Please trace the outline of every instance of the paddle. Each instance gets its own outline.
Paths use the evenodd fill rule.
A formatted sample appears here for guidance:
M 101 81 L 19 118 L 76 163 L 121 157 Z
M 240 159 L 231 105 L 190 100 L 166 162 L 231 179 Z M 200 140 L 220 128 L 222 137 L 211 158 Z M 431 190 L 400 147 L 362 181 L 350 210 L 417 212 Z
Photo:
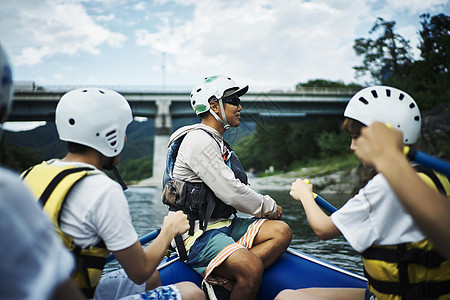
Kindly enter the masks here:
M 409 146 L 404 146 L 404 154 L 411 160 L 421 164 L 425 166 L 435 170 L 446 175 L 446 176 L 450 176 L 450 163 L 446 162 L 435 157 L 420 151 L 411 149 Z
M 143 245 L 156 238 L 160 232 L 161 229 L 159 228 L 143 236 L 139 239 L 139 242 Z M 111 255 L 107 258 L 106 263 L 108 263 L 114 260 L 115 258 L 113 254 L 109 254 Z
M 412 149 L 408 146 L 403 146 L 403 152 L 408 158 L 410 160 L 414 161 L 437 171 L 446 175 L 446 176 L 450 176 L 450 163 L 444 161 L 437 158 L 433 156 L 417 150 Z M 394 129 L 389 123 L 385 123 L 385 126 L 391 129 Z
M 337 211 L 337 209 L 332 205 L 320 196 L 313 192 L 313 197 L 317 204 L 322 208 L 331 214 Z M 309 184 L 309 180 L 308 179 L 304 179 L 304 182 L 308 184 Z

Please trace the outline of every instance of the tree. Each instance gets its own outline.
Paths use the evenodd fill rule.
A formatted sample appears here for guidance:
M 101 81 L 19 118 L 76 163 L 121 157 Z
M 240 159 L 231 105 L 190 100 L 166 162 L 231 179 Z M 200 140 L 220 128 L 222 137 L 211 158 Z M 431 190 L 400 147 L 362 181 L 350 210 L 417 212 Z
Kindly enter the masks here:
M 420 107 L 422 111 L 430 109 L 450 99 L 450 78 L 449 74 L 450 62 L 450 17 L 444 14 L 439 14 L 430 18 L 430 14 L 422 14 L 420 37 L 421 41 L 419 47 L 421 54 L 421 59 L 415 61 L 411 59 L 408 42 L 402 37 L 394 32 L 395 21 L 386 22 L 379 17 L 369 33 L 371 33 L 383 27 L 385 32 L 376 40 L 361 38 L 355 40 L 354 49 L 356 54 L 364 57 L 362 66 L 354 67 L 357 77 L 369 72 L 375 83 L 396 87 L 412 95 Z
M 359 89 L 362 87 L 361 86 L 355 83 L 346 84 L 342 81 L 332 81 L 324 79 L 312 79 L 314 80 L 309 80 L 305 83 L 299 83 L 296 85 L 296 89 L 299 89 L 303 87 L 324 87 L 347 88 L 352 88 Z
M 421 41 L 419 48 L 421 51 L 421 56 L 433 73 L 439 75 L 444 75 L 448 78 L 450 63 L 450 17 L 443 14 L 436 15 L 430 19 L 430 14 L 421 14 L 422 22 L 421 22 L 423 29 L 420 31 Z
M 375 40 L 368 38 L 362 38 L 356 39 L 353 48 L 357 56 L 363 56 L 363 64 L 360 66 L 355 66 L 356 77 L 360 77 L 369 72 L 376 83 L 382 83 L 388 78 L 394 75 L 398 75 L 402 74 L 401 67 L 412 62 L 412 58 L 410 52 L 409 42 L 400 35 L 394 32 L 395 21 L 386 21 L 381 18 L 377 18 L 377 20 L 372 28 L 369 32 L 370 35 L 379 30 L 383 30 L 382 35 Z

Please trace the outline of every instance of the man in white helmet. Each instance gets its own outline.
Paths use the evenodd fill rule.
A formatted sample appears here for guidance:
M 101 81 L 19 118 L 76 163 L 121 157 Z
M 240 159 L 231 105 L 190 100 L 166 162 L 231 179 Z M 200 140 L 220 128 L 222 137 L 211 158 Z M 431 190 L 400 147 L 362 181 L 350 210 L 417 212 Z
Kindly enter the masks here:
M 191 224 L 189 234 L 183 234 L 184 244 L 188 254 L 186 262 L 204 277 L 203 287 L 209 298 L 253 299 L 257 295 L 264 269 L 273 264 L 289 245 L 292 234 L 288 225 L 278 220 L 281 216 L 282 210 L 270 196 L 257 193 L 248 186 L 247 177 L 236 155 L 222 137 L 226 129 L 240 126 L 240 113 L 242 109 L 239 97 L 248 92 L 248 86 L 240 87 L 232 80 L 225 76 L 210 76 L 195 86 L 191 94 L 191 104 L 195 112 L 201 119 L 201 123 L 181 128 L 171 135 L 164 181 L 163 202 L 169 205 L 171 211 L 182 209 L 187 214 Z M 252 215 L 257 218 L 236 218 L 236 211 Z M 176 244 L 181 257 L 180 243 Z
M 116 167 L 126 140 L 126 128 L 132 120 L 131 108 L 125 98 L 115 91 L 97 88 L 85 88 L 71 91 L 62 96 L 56 108 L 55 121 L 60 139 L 67 142 L 68 153 L 64 158 L 45 161 L 25 171 L 22 176 L 44 210 L 50 217 L 56 230 L 77 261 L 74 279 L 88 298 L 103 299 L 117 299 L 127 296 L 144 292 L 154 299 L 202 299 L 203 295 L 202 291 L 192 283 L 185 282 L 174 285 L 159 287 L 151 291 L 147 290 L 161 284 L 156 268 L 161 261 L 174 236 L 184 233 L 189 227 L 186 217 L 182 212 L 177 212 L 165 218 L 159 236 L 144 250 L 138 240 L 138 236 L 132 224 L 127 200 L 121 186 L 104 173 L 102 169 L 113 169 L 122 186 Z M 105 276 L 99 285 L 102 270 L 111 251 L 124 269 L 115 272 L 114 276 Z
M 276 299 L 299 299 L 307 297 L 325 299 L 329 298 L 350 299 L 438 299 L 447 299 L 450 295 L 450 261 L 441 255 L 416 223 L 411 215 L 407 213 L 384 175 L 374 173 L 365 186 L 341 208 L 330 216 L 326 215 L 313 200 L 312 186 L 299 179 L 292 184 L 290 194 L 296 200 L 302 202 L 310 226 L 321 239 L 326 240 L 343 235 L 352 247 L 362 255 L 365 276 L 368 280 L 368 289 L 325 289 L 287 290 L 280 293 Z M 350 149 L 357 152 L 359 145 L 359 137 L 363 128 L 377 122 L 388 124 L 402 132 L 404 144 L 414 144 L 420 135 L 421 123 L 420 112 L 413 98 L 403 91 L 388 86 L 375 86 L 362 89 L 351 98 L 345 110 L 343 128 L 352 138 Z M 428 185 L 446 197 L 450 196 L 450 184 L 448 178 L 423 166 L 416 166 L 416 172 Z
M 74 261 L 68 250 L 64 247 L 48 219 L 37 204 L 34 198 L 20 180 L 18 175 L 0 166 L 0 256 L 2 260 L 0 264 L 0 299 L 67 299 L 68 294 L 74 299 L 85 299 L 70 277 L 72 271 L 74 267 Z M 13 99 L 13 86 L 11 68 L 1 45 L 0 46 L 0 140 L 2 132 L 3 123 L 7 120 Z

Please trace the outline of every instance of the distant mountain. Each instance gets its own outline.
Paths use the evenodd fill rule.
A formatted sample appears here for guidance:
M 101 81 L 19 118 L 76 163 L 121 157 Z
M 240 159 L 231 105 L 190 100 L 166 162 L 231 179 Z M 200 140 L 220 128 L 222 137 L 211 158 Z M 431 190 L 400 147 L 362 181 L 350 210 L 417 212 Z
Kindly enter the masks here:
M 5 143 L 29 147 L 45 160 L 57 157 L 62 157 L 66 152 L 66 148 L 65 143 L 59 140 L 54 122 L 47 122 L 47 124 L 28 131 L 13 132 L 11 131 L 4 131 L 4 135 Z M 153 143 L 155 132 L 154 120 L 150 119 L 142 122 L 133 121 L 127 128 L 127 143 L 122 154 L 122 159 L 133 158 L 139 158 L 153 152 Z M 252 122 L 242 122 L 240 127 L 231 129 L 225 133 L 224 138 L 231 144 L 235 144 L 240 137 L 247 136 L 253 132 L 256 125 Z M 200 122 L 197 117 L 191 118 L 173 119 L 173 131 L 183 126 Z
M 51 122 L 47 122 L 47 124 L 28 131 L 13 132 L 9 131 L 4 131 L 4 142 L 7 144 L 11 144 L 28 147 L 30 148 L 38 155 L 44 160 L 57 157 L 62 157 L 66 152 L 66 148 L 65 143 L 59 140 L 57 133 L 55 124 Z
M 29 150 L 15 150 L 6 157 L 11 161 L 10 167 L 17 168 L 19 172 L 33 164 L 45 160 L 64 157 L 67 152 L 66 143 L 59 140 L 55 123 L 53 122 L 47 122 L 47 124 L 28 131 L 15 132 L 9 131 L 4 131 L 4 142 L 6 145 L 5 149 L 11 149 L 17 146 L 29 148 Z M 125 174 L 134 174 L 129 176 L 130 180 L 142 179 L 148 177 L 148 171 L 151 174 L 154 143 L 155 127 L 153 118 L 143 122 L 134 121 L 127 127 L 127 142 L 121 155 L 121 164 L 119 165 Z M 234 128 L 228 131 L 223 137 L 232 145 L 240 138 L 248 135 L 253 132 L 255 127 L 254 123 L 244 123 L 238 128 Z M 173 119 L 173 131 L 183 126 L 198 123 L 200 119 L 193 117 L 194 118 Z M 135 172 L 137 163 L 139 168 L 143 161 L 147 164 L 146 169 L 147 174 L 144 174 L 140 169 L 138 173 L 142 174 L 142 178 Z M 15 153 L 27 153 L 30 158 L 18 157 Z

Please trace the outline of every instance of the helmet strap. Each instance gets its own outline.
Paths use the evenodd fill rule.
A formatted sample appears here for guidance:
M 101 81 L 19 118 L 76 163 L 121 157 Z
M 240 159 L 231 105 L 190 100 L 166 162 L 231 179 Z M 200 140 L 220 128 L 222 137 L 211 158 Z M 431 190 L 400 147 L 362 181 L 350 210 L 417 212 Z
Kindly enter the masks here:
M 222 118 L 219 117 L 214 111 L 210 109 L 210 112 L 219 123 L 223 126 L 225 130 L 227 130 L 231 127 L 228 123 L 226 117 L 223 104 L 222 99 L 219 99 L 218 102 L 219 102 L 219 106 L 221 111 Z
M 115 177 L 117 181 L 121 186 L 124 191 L 128 188 L 126 184 L 121 177 L 117 168 L 113 163 L 115 157 L 112 157 L 110 163 L 104 166 L 104 169 L 108 170 L 112 170 Z

